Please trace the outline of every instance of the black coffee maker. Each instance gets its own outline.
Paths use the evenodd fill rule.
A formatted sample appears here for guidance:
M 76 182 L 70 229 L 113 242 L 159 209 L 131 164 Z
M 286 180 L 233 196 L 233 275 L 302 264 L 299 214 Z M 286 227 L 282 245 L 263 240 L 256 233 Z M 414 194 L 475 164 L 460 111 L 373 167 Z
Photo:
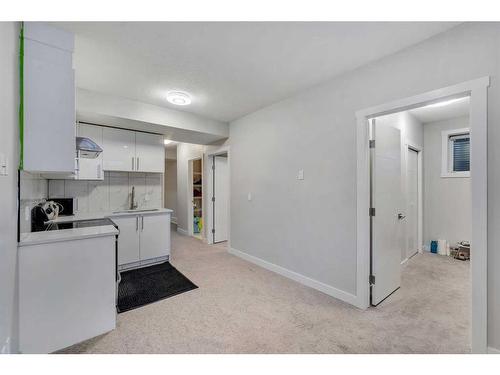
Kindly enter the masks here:
M 41 203 L 32 208 L 31 213 L 31 232 L 45 231 L 47 227 L 46 223 L 49 219 L 46 212 L 44 208 L 43 205 L 45 204 Z

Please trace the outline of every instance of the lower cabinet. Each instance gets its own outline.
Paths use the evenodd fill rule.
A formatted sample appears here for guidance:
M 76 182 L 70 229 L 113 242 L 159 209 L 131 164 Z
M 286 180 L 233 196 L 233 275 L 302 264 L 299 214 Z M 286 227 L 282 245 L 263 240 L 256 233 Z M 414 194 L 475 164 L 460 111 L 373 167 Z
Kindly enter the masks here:
M 140 262 L 140 235 L 138 223 L 139 223 L 139 216 L 126 216 L 117 218 L 113 216 L 112 220 L 117 224 L 119 229 L 118 244 L 118 264 L 121 265 Z
M 112 219 L 118 226 L 120 232 L 118 242 L 118 262 L 119 268 L 123 270 L 167 260 L 170 253 L 170 213 L 164 213 L 160 214 L 146 214 L 118 217 L 112 217 Z
M 71 239 L 66 241 L 20 246 L 18 250 L 19 320 L 19 352 L 24 353 L 50 353 L 116 329 L 115 233 L 103 237 Z

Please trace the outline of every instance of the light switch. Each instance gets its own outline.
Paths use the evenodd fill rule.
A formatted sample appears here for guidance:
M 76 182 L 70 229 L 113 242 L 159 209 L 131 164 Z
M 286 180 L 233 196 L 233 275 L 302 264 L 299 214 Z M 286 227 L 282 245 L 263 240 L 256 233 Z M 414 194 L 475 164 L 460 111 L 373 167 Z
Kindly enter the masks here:
M 303 180 L 304 178 L 304 170 L 302 169 L 300 169 L 297 174 L 297 180 Z
M 249 192 L 247 196 L 248 201 L 252 201 L 252 194 Z
M 0 153 L 0 176 L 6 176 L 8 175 L 7 164 L 7 158 L 4 153 Z

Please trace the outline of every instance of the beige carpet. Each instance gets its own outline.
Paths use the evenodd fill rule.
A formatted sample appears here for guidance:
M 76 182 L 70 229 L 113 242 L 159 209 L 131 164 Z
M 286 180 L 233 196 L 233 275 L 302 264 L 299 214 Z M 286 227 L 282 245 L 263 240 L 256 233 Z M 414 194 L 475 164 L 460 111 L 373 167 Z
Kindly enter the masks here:
M 172 233 L 172 263 L 200 288 L 118 315 L 117 330 L 63 350 L 64 353 L 465 353 L 470 351 L 470 306 L 469 263 L 429 254 L 416 255 L 404 266 L 402 288 L 376 308 L 362 311 L 321 293 L 228 254 L 223 245 L 209 246 L 196 239 Z

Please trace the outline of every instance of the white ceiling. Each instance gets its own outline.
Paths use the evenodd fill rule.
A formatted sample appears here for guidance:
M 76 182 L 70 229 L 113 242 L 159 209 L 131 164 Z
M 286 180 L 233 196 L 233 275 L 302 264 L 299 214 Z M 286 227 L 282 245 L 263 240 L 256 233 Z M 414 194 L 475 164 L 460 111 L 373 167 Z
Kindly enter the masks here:
M 426 123 L 440 121 L 463 116 L 467 116 L 469 112 L 470 97 L 465 97 L 460 100 L 452 102 L 446 105 L 438 107 L 428 106 L 417 108 L 409 111 L 412 115 L 416 117 L 421 123 Z
M 387 23 L 353 22 L 241 22 L 237 23 L 207 22 L 65 22 L 54 24 L 76 33 L 75 62 L 77 86 L 83 88 L 163 106 L 179 109 L 222 121 L 230 121 L 347 71 L 398 51 L 457 25 L 457 23 L 433 22 L 420 23 L 412 22 Z M 187 107 L 176 107 L 166 102 L 165 95 L 168 90 L 185 90 L 193 96 L 193 103 Z

